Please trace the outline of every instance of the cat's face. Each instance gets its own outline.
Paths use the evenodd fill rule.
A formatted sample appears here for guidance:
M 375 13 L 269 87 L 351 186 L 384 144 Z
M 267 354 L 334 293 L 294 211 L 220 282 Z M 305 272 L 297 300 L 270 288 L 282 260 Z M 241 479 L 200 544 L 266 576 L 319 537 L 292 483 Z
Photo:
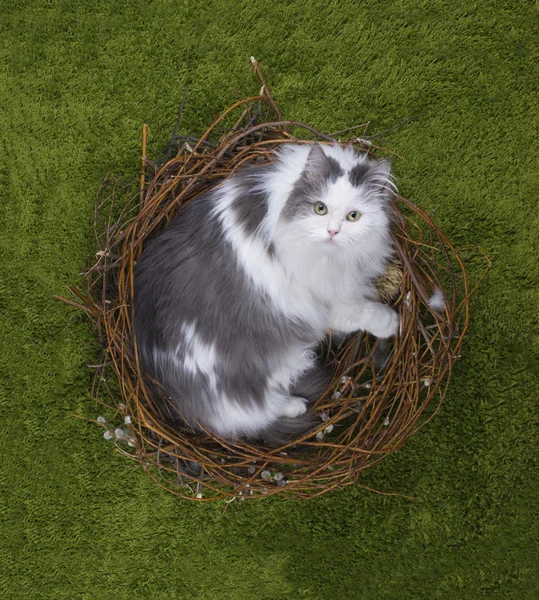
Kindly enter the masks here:
M 334 254 L 343 253 L 352 254 L 373 243 L 382 235 L 386 234 L 388 226 L 387 205 L 388 201 L 387 197 L 391 183 L 389 179 L 389 164 L 385 161 L 357 161 L 351 164 L 341 164 L 335 158 L 326 155 L 320 145 L 314 145 L 308 156 L 306 165 L 283 209 L 282 216 L 288 235 L 304 242 L 311 249 Z
M 383 227 L 386 223 L 383 211 L 379 208 L 370 206 L 362 193 L 352 187 L 344 176 L 334 183 L 330 183 L 323 189 L 317 192 L 312 192 L 309 199 L 294 220 L 296 227 L 304 232 L 317 247 L 326 252 L 336 252 L 348 246 L 360 243 L 370 231 Z

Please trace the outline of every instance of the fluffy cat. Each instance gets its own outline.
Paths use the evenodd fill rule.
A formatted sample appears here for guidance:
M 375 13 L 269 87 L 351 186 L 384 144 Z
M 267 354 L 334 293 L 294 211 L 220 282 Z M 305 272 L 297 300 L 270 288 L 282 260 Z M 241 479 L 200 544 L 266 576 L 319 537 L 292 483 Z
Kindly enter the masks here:
M 160 383 L 171 401 L 171 416 L 196 428 L 197 423 L 228 439 L 245 437 L 280 445 L 309 428 L 308 403 L 317 399 L 329 383 L 326 371 L 318 364 L 316 350 L 330 329 L 345 334 L 363 330 L 385 339 L 398 331 L 398 313 L 378 301 L 373 282 L 383 271 L 393 251 L 390 236 L 390 164 L 385 160 L 372 161 L 348 147 L 292 144 L 281 147 L 273 164 L 246 167 L 215 188 L 191 201 L 144 250 L 135 270 L 134 325 L 143 370 Z

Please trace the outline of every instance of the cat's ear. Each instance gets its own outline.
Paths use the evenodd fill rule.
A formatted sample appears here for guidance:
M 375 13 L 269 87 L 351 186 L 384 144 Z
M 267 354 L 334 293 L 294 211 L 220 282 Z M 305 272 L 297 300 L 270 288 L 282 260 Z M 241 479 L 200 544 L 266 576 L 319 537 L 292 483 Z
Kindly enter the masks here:
M 396 191 L 396 188 L 392 178 L 391 167 L 391 161 L 387 159 L 370 161 L 369 183 L 375 187 L 383 197 L 388 198 L 389 194 L 392 190 Z
M 326 155 L 322 147 L 319 143 L 314 143 L 309 152 L 303 174 L 304 179 L 309 183 L 313 185 L 322 185 L 326 180 L 344 173 L 336 160 Z
M 390 178 L 391 168 L 391 159 L 381 159 L 377 160 L 371 161 L 371 166 L 373 174 L 373 178 L 378 178 L 382 180 L 386 180 Z

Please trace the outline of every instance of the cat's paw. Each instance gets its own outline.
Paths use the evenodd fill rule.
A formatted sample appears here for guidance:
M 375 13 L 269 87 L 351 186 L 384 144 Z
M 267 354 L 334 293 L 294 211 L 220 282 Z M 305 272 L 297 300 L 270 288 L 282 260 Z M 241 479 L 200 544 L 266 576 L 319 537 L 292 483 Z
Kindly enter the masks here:
M 307 411 L 307 400 L 298 396 L 290 396 L 284 405 L 282 406 L 280 416 L 286 417 L 293 418 L 297 417 L 303 414 Z
M 399 327 L 399 318 L 398 313 L 386 305 L 382 304 L 375 305 L 375 310 L 371 306 L 371 318 L 364 329 L 379 338 L 388 338 L 397 334 Z

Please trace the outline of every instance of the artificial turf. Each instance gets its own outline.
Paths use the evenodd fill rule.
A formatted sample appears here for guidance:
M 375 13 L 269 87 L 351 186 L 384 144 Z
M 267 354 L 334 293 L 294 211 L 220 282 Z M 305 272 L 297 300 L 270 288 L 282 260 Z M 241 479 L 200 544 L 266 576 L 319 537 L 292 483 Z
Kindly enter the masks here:
M 533 2 L 410 0 L 379 2 L 193 1 L 0 1 L 0 425 L 0 598 L 274 600 L 304 598 L 320 600 L 459 599 L 539 599 L 538 488 L 539 281 L 538 150 L 539 14 Z M 256 78 L 249 70 L 249 56 L 258 58 L 283 114 L 329 132 L 368 121 L 371 134 L 414 114 L 423 116 L 386 136 L 401 192 L 425 209 L 459 248 L 480 244 L 494 264 L 471 303 L 471 327 L 446 400 L 437 417 L 402 449 L 365 473 L 363 484 L 419 498 L 413 501 L 350 487 L 307 502 L 273 498 L 230 505 L 182 501 L 159 489 L 144 472 L 131 470 L 102 437 L 102 430 L 71 415 L 96 416 L 86 364 L 96 358 L 92 329 L 83 316 L 52 298 L 82 280 L 79 273 L 95 250 L 92 221 L 95 192 L 107 171 L 137 177 L 142 122 L 150 124 L 150 155 L 166 144 L 185 85 L 190 85 L 181 128 L 198 133 L 235 98 L 259 91 Z M 471 250 L 466 256 L 472 278 L 478 276 L 483 265 Z

